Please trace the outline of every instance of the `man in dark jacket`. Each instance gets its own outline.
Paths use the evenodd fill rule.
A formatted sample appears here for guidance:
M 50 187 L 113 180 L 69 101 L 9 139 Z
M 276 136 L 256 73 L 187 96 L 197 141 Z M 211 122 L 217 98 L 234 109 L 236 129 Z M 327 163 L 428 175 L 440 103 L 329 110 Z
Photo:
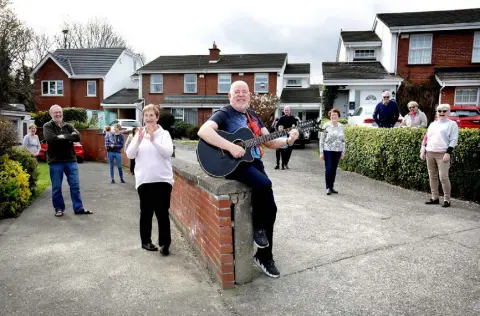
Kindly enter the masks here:
M 375 109 L 373 114 L 373 118 L 379 127 L 384 128 L 393 128 L 396 123 L 400 115 L 398 107 L 395 101 L 390 100 L 390 91 L 384 91 L 382 95 L 382 102 L 378 103 Z
M 275 126 L 283 126 L 285 130 L 286 129 L 290 128 L 293 126 L 298 126 L 298 122 L 296 118 L 292 115 L 291 114 L 291 110 L 289 106 L 285 106 L 284 111 L 284 115 L 279 119 L 277 125 Z M 287 168 L 285 169 L 289 169 L 288 164 L 293 150 L 293 146 L 288 146 L 285 150 L 285 158 L 284 162 L 282 159 L 282 169 Z
M 63 121 L 63 109 L 58 105 L 53 105 L 48 112 L 53 119 L 43 125 L 43 130 L 44 136 L 48 145 L 47 154 L 47 162 L 49 166 L 51 183 L 52 183 L 52 203 L 57 217 L 62 216 L 65 209 L 65 205 L 62 193 L 63 174 L 65 173 L 70 189 L 70 193 L 73 205 L 74 214 L 92 214 L 92 212 L 85 209 L 82 202 L 80 190 L 78 167 L 74 146 L 74 142 L 80 142 L 80 134 L 72 125 Z

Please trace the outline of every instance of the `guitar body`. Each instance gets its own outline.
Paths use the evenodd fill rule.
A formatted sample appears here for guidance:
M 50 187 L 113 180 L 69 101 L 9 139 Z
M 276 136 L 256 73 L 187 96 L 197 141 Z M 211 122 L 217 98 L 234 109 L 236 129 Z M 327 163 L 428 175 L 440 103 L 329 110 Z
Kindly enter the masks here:
M 251 153 L 251 147 L 244 147 L 241 142 L 254 138 L 254 136 L 251 130 L 245 127 L 237 130 L 233 133 L 229 133 L 224 131 L 216 131 L 220 136 L 231 142 L 239 145 L 245 149 L 245 155 L 240 158 L 234 158 L 228 151 L 221 149 L 206 142 L 202 139 L 199 140 L 197 150 L 197 158 L 202 169 L 209 175 L 213 177 L 224 177 L 233 172 L 241 162 L 252 162 L 254 159 Z

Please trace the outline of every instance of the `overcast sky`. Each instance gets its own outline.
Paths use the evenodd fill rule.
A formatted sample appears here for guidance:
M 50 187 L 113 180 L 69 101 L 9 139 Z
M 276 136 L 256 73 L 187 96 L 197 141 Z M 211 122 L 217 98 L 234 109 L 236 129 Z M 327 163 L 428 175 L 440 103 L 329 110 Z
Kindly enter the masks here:
M 139 0 L 135 1 L 105 0 L 60 1 L 56 0 L 13 0 L 13 6 L 20 19 L 39 32 L 43 30 L 52 35 L 61 33 L 62 21 L 86 21 L 94 17 L 106 18 L 129 44 L 145 54 L 148 62 L 161 55 L 207 54 L 214 40 L 223 54 L 250 53 L 288 53 L 288 62 L 302 62 L 311 63 L 313 83 L 319 83 L 321 76 L 321 61 L 335 61 L 340 30 L 368 30 L 372 28 L 374 18 L 377 13 L 460 9 L 480 7 L 480 0 L 468 0 L 446 1 L 442 4 L 437 0 L 405 0 L 401 1 L 345 0 L 339 2 L 326 0 L 306 1 L 302 0 L 286 1 L 281 6 L 280 1 L 268 0 L 220 1 L 216 0 L 194 1 L 181 1 Z

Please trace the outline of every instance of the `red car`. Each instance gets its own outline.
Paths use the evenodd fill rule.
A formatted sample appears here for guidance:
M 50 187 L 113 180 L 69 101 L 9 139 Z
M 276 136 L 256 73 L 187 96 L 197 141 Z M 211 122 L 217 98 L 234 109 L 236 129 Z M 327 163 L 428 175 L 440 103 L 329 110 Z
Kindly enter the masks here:
M 78 142 L 74 142 L 74 149 L 76 154 L 77 160 L 80 163 L 84 161 L 84 149 L 82 145 Z M 39 154 L 36 158 L 40 160 L 46 161 L 46 153 L 48 146 L 48 145 L 45 140 L 41 140 L 41 146 Z
M 475 128 L 480 129 L 480 107 L 476 106 L 451 106 L 450 120 L 456 121 L 459 128 Z

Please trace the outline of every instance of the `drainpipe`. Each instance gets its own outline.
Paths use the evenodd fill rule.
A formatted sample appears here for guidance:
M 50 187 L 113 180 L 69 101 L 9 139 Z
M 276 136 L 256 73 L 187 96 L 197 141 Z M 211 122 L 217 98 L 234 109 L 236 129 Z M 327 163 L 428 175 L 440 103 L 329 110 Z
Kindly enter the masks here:
M 437 104 L 441 104 L 441 99 L 442 91 L 445 87 L 445 83 L 443 81 L 442 83 L 442 87 L 440 88 L 439 95 L 439 103 Z
M 401 33 L 402 32 L 400 28 L 397 35 L 396 44 L 396 48 L 394 58 L 395 58 L 394 62 L 394 66 L 393 73 L 396 74 L 397 74 L 397 70 L 398 52 L 399 41 Z

